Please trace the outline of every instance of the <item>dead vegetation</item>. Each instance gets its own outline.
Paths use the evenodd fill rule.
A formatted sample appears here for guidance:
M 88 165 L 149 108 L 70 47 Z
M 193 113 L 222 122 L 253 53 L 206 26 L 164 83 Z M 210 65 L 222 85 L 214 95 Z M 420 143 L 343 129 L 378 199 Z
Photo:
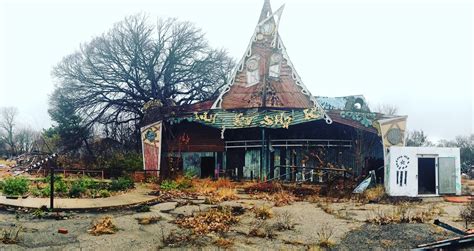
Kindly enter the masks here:
M 268 219 L 273 217 L 273 212 L 270 207 L 266 206 L 267 205 L 263 205 L 259 207 L 255 207 L 253 210 L 256 218 L 264 220 Z
M 219 188 L 219 189 L 213 192 L 208 193 L 208 195 L 205 200 L 205 203 L 212 204 L 217 204 L 221 202 L 226 201 L 234 200 L 238 199 L 236 189 L 232 188 Z
M 221 238 L 219 238 L 213 242 L 215 245 L 221 248 L 227 249 L 233 246 L 234 245 L 234 241 L 231 239 Z
M 136 219 L 140 225 L 145 225 L 154 224 L 161 220 L 161 216 L 148 216 L 146 217 L 142 217 L 136 218 Z
M 334 228 L 328 224 L 324 224 L 321 229 L 317 232 L 318 240 L 318 245 L 323 248 L 330 248 L 334 246 L 335 244 L 336 243 L 332 240 L 330 239 L 333 237 L 334 233 Z
M 366 222 L 374 224 L 383 225 L 391 224 L 408 223 L 423 223 L 430 222 L 434 217 L 443 213 L 444 211 L 443 209 L 437 206 L 432 206 L 427 209 L 414 209 L 413 206 L 407 203 L 403 203 L 396 206 L 391 210 L 382 210 L 379 208 L 374 210 L 371 215 L 366 221 Z
M 372 202 L 378 202 L 385 198 L 386 196 L 385 190 L 383 185 L 378 185 L 376 186 L 368 189 L 363 192 L 362 196 L 365 201 Z
M 278 231 L 291 230 L 295 228 L 295 221 L 292 215 L 289 211 L 285 211 L 276 215 L 276 221 L 274 224 L 274 226 Z
M 96 235 L 109 234 L 113 234 L 117 232 L 118 228 L 113 224 L 112 219 L 109 215 L 94 221 L 92 226 L 88 231 L 89 234 Z
M 460 218 L 464 221 L 466 230 L 469 226 L 474 220 L 474 201 L 472 201 L 470 202 L 464 206 L 460 212 Z
M 17 226 L 13 226 L 6 229 L 2 229 L 2 233 L 1 238 L 2 243 L 7 244 L 15 244 L 19 242 L 19 234 L 23 229 L 23 227 L 21 226 L 15 227 Z
M 172 231 L 168 234 L 166 235 L 162 235 L 162 242 L 163 246 L 168 247 L 172 247 L 176 248 L 181 247 L 198 247 L 205 246 L 208 242 L 203 236 L 199 236 L 192 233 L 192 232 L 185 231 L 179 230 L 181 231 Z
M 240 220 L 232 214 L 231 208 L 227 207 L 222 207 L 220 208 L 212 208 L 205 212 L 201 212 L 196 215 L 177 218 L 174 223 L 183 228 L 191 229 L 194 234 L 206 234 L 211 232 L 218 233 L 228 232 L 231 225 L 236 223 Z
M 275 231 L 275 227 L 267 222 L 267 221 L 260 219 L 258 219 L 252 223 L 251 228 L 248 235 L 256 237 L 273 239 L 276 235 L 274 229 Z

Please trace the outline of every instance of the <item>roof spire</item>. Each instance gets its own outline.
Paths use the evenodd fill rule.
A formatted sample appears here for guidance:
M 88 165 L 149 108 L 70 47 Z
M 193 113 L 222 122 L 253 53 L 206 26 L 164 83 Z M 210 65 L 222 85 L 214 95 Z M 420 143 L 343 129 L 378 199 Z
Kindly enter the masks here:
M 264 3 L 261 12 L 259 20 L 258 24 L 264 20 L 269 16 L 272 14 L 272 8 L 271 10 L 270 0 L 264 0 Z

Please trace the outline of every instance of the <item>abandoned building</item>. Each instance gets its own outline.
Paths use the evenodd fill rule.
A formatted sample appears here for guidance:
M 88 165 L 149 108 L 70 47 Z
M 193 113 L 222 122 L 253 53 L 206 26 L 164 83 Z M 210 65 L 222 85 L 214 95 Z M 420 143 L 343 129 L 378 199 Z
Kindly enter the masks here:
M 243 56 L 217 99 L 202 102 L 187 106 L 163 107 L 158 100 L 147 103 L 144 108 L 146 115 L 145 124 L 142 128 L 142 139 L 144 163 L 144 169 L 163 177 L 190 172 L 201 177 L 230 177 L 238 179 L 283 180 L 299 180 L 316 181 L 321 179 L 323 171 L 334 170 L 349 175 L 357 176 L 366 175 L 369 170 L 376 170 L 379 177 L 383 179 L 384 153 L 392 146 L 403 146 L 405 138 L 406 116 L 392 116 L 371 112 L 364 97 L 360 95 L 341 97 L 323 97 L 313 95 L 304 84 L 290 60 L 278 31 L 282 8 L 273 13 L 269 1 L 265 0 L 255 31 Z M 316 87 L 321 83 L 310 83 Z

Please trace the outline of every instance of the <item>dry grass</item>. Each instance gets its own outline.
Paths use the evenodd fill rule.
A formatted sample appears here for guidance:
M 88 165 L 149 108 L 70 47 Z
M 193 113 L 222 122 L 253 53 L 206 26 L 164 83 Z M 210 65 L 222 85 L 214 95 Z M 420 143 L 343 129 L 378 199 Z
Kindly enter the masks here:
M 375 201 L 377 202 L 381 200 L 385 197 L 385 190 L 383 186 L 384 185 L 377 185 L 376 187 L 370 188 L 364 191 L 363 195 L 362 193 L 363 198 L 367 201 Z
M 317 232 L 318 240 L 318 245 L 323 248 L 330 248 L 334 246 L 335 244 L 331 239 L 334 233 L 334 228 L 332 227 L 328 224 L 324 224 L 321 229 Z
M 187 231 L 172 231 L 167 235 L 165 236 L 162 231 L 162 242 L 164 246 L 176 248 L 181 247 L 199 247 L 207 245 L 207 243 L 206 239 L 201 236 L 197 236 Z
M 161 220 L 161 216 L 147 216 L 149 217 L 144 217 L 136 218 L 136 219 L 138 222 L 138 224 L 145 225 L 153 224 L 159 222 L 157 221 Z
M 256 218 L 264 220 L 268 219 L 273 217 L 273 212 L 270 207 L 264 205 L 260 207 L 255 207 L 253 210 Z
M 230 179 L 226 178 L 222 178 L 215 180 L 209 179 L 211 178 L 207 178 L 205 179 L 194 179 L 192 180 L 192 184 L 193 190 L 197 193 L 201 195 L 210 195 L 208 194 L 214 193 L 218 190 L 223 190 L 227 189 L 231 190 L 231 189 L 235 188 L 235 185 Z
M 219 247 L 222 248 L 227 249 L 233 246 L 234 242 L 233 240 L 224 238 L 218 238 L 218 239 L 214 241 L 214 244 Z
M 271 199 L 274 203 L 274 205 L 278 207 L 292 204 L 296 199 L 295 198 L 292 193 L 290 193 L 286 191 L 281 191 L 272 195 Z
M 407 203 L 403 203 L 398 205 L 392 210 L 387 210 L 375 209 L 370 217 L 365 222 L 381 225 L 391 224 L 406 223 L 423 223 L 431 221 L 435 216 L 441 213 L 440 209 L 434 208 L 417 210 L 413 209 L 411 205 Z
M 472 201 L 470 202 L 464 206 L 464 207 L 460 212 L 460 218 L 464 221 L 466 229 L 468 228 L 470 224 L 474 221 L 474 201 Z
M 109 234 L 113 234 L 119 229 L 112 223 L 112 219 L 110 216 L 106 216 L 98 220 L 95 220 L 92 227 L 88 230 L 88 233 L 95 235 Z
M 179 218 L 174 221 L 177 225 L 183 228 L 187 228 L 192 230 L 196 234 L 206 234 L 211 232 L 220 233 L 227 232 L 232 224 L 237 223 L 239 219 L 232 215 L 231 209 L 226 207 L 220 208 L 212 208 L 206 212 L 202 212 L 194 216 L 190 216 L 184 217 Z
M 330 205 L 327 201 L 325 202 L 320 202 L 316 205 L 320 208 L 326 213 L 331 215 L 334 214 L 334 210 L 333 210 Z
M 288 210 L 276 215 L 276 223 L 275 221 L 274 226 L 277 230 L 281 231 L 286 230 L 290 230 L 294 229 L 295 225 L 296 225 L 294 219 L 292 215 Z
M 0 238 L 1 242 L 5 244 L 14 244 L 18 243 L 19 239 L 19 234 L 23 229 L 22 225 L 18 227 L 11 227 L 7 229 L 2 229 L 2 234 Z
M 269 224 L 265 220 L 259 219 L 251 224 L 251 228 L 249 232 L 250 237 L 251 236 L 263 238 L 274 238 L 275 236 L 274 226 Z
M 206 197 L 206 203 L 212 204 L 216 204 L 221 202 L 224 201 L 234 200 L 238 199 L 236 189 L 232 188 L 230 188 L 222 187 L 215 191 L 210 193 L 208 193 L 208 197 Z

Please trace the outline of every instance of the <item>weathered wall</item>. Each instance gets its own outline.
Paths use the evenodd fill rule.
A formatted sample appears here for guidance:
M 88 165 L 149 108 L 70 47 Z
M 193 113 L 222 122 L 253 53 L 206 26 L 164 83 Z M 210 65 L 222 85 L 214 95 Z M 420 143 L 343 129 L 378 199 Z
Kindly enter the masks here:
M 418 147 L 405 147 L 391 146 L 385 163 L 385 188 L 387 193 L 392 196 L 418 196 L 418 157 L 433 157 L 437 158 L 442 157 L 455 157 L 455 170 L 456 194 L 461 195 L 461 182 L 460 159 L 460 153 L 459 148 Z M 436 186 L 438 187 L 438 167 L 436 167 Z M 400 173 L 397 180 L 397 170 Z M 438 188 L 436 190 L 436 194 L 438 194 Z M 403 174 L 403 178 L 399 177 Z
M 162 123 L 163 122 L 159 121 L 142 128 L 141 129 L 142 148 L 143 154 L 143 160 L 144 170 L 160 170 L 161 147 L 162 139 Z M 157 171 L 158 176 L 159 171 Z
M 189 172 L 193 173 L 199 177 L 201 176 L 201 157 L 213 157 L 215 153 L 211 152 L 183 152 L 182 155 L 183 161 L 183 165 L 184 173 Z

